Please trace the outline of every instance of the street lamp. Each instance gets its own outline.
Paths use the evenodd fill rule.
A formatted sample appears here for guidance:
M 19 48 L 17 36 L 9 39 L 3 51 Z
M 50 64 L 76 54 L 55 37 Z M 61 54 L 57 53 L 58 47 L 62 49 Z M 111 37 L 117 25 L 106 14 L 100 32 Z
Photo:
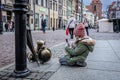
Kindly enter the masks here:
M 26 54 L 26 44 L 27 40 L 26 33 L 26 13 L 27 11 L 26 6 L 27 8 L 26 0 L 15 0 L 14 8 L 15 18 L 15 69 L 11 75 L 11 77 L 25 77 L 29 75 L 30 73 L 29 69 L 27 69 L 27 65 Z
M 1 1 L 3 0 L 0 0 L 0 33 L 1 35 L 3 30 L 3 26 L 2 15 L 2 2 Z

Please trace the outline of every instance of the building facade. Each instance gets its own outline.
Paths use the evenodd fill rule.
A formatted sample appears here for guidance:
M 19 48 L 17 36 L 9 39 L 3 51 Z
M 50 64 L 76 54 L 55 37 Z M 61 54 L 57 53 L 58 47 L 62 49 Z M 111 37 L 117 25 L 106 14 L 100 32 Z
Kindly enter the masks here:
M 41 25 L 41 21 L 43 17 L 45 17 L 47 21 L 47 25 L 48 23 L 48 0 L 36 0 L 36 2 L 35 2 L 32 0 L 31 1 L 31 5 L 33 2 L 33 6 L 32 6 L 34 14 L 33 17 L 34 17 L 33 20 L 34 24 L 33 22 L 34 26 L 33 24 L 34 29 L 41 29 L 42 28 Z M 48 28 L 48 25 L 45 27 Z M 35 3 L 35 4 L 34 5 L 34 3 Z M 31 20 L 31 22 L 32 22 L 32 21 Z M 32 24 L 31 25 L 32 27 Z
M 107 13 L 108 11 L 107 16 L 108 14 L 108 19 L 113 22 L 113 31 L 116 32 L 120 32 L 120 1 L 118 0 L 116 1 L 114 1 L 110 4 L 112 5 L 109 5 L 108 9 Z
M 59 29 L 62 28 L 63 24 L 63 16 L 62 18 L 63 14 L 63 7 L 62 9 L 63 4 L 63 0 L 58 0 L 58 27 Z
M 72 0 L 72 6 L 71 10 L 72 8 L 71 12 L 74 16 L 75 18 L 76 16 L 76 0 Z
M 76 2 L 80 0 L 26 0 L 27 2 L 27 6 L 28 10 L 27 15 L 27 22 L 28 22 L 31 29 L 31 30 L 35 30 L 42 29 L 41 24 L 41 20 L 43 17 L 43 16 L 45 17 L 47 21 L 47 25 L 46 27 L 47 29 L 51 29 L 56 28 L 54 29 L 59 29 L 63 28 L 63 26 L 67 23 L 67 19 L 71 17 L 70 16 L 72 13 L 76 19 L 77 19 L 77 21 L 80 16 L 79 11 L 80 7 L 79 2 Z M 8 22 L 12 20 L 14 21 L 14 17 L 13 6 L 14 0 L 1 0 L 2 4 L 2 17 L 3 25 L 7 22 Z
M 67 3 L 67 18 L 70 18 L 70 16 L 72 13 L 72 0 L 68 0 Z
M 63 26 L 67 24 L 67 1 L 69 0 L 63 0 L 62 10 L 63 14 L 62 12 L 63 16 L 62 14 L 63 20 Z
M 3 26 L 3 30 L 6 28 L 4 26 L 6 22 L 14 21 L 14 17 L 13 8 L 13 0 L 1 0 L 1 6 L 2 10 L 1 13 L 2 11 L 1 19 L 2 17 Z
M 79 21 L 80 21 L 81 9 L 81 4 L 80 0 L 76 0 L 76 4 L 75 8 L 76 14 L 76 20 Z
M 100 0 L 92 0 L 92 3 L 91 1 L 90 5 L 85 6 L 95 15 L 95 19 L 96 19 L 97 15 L 99 20 L 100 19 L 102 18 L 102 4 Z M 95 20 L 95 21 L 96 21 L 97 20 Z
M 57 29 L 58 29 L 58 0 L 51 0 L 50 3 L 50 16 L 49 14 L 50 18 L 50 29 L 54 29 L 52 28 Z

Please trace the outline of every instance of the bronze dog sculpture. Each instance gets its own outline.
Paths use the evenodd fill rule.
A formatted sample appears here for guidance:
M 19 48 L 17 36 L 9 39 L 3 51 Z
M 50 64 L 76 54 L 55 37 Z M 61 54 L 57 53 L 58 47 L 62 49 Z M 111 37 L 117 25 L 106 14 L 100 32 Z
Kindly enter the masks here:
M 45 41 L 41 40 L 38 40 L 37 42 L 37 46 L 35 50 L 34 48 L 37 58 L 36 60 L 32 53 L 28 53 L 27 56 L 27 57 L 30 62 L 35 62 L 37 59 L 41 64 L 45 64 L 44 63 L 49 61 L 51 57 L 52 53 L 51 55 L 51 50 L 50 49 L 45 47 Z

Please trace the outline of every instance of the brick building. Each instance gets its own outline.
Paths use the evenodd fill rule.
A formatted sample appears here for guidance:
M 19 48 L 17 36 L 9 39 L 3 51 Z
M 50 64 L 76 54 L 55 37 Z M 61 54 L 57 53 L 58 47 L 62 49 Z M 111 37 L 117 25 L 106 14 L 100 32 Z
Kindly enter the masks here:
M 102 5 L 101 0 L 92 0 L 92 3 L 91 1 L 90 5 L 85 6 L 95 15 L 95 20 L 98 15 L 98 19 L 101 19 L 102 17 Z
M 109 5 L 108 9 L 107 13 L 108 11 L 107 15 L 108 19 L 113 22 L 113 28 L 114 32 L 120 32 L 120 1 L 118 0 L 116 1 L 114 1 L 110 4 L 112 5 Z

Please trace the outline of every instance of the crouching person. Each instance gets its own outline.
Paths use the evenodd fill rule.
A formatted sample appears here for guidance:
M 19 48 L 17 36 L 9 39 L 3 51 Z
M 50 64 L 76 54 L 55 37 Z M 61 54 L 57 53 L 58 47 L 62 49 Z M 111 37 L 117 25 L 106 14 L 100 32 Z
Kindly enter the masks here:
M 65 49 L 67 55 L 66 55 L 63 57 L 59 59 L 59 61 L 61 65 L 65 65 L 74 66 L 85 67 L 87 64 L 85 61 L 90 51 L 91 52 L 92 52 L 94 48 L 95 42 L 96 41 L 91 38 L 87 36 L 86 35 L 85 28 L 81 22 L 79 25 L 78 23 L 78 26 L 74 29 L 74 33 L 76 40 L 71 46 L 70 48 L 70 46 L 66 46 Z

